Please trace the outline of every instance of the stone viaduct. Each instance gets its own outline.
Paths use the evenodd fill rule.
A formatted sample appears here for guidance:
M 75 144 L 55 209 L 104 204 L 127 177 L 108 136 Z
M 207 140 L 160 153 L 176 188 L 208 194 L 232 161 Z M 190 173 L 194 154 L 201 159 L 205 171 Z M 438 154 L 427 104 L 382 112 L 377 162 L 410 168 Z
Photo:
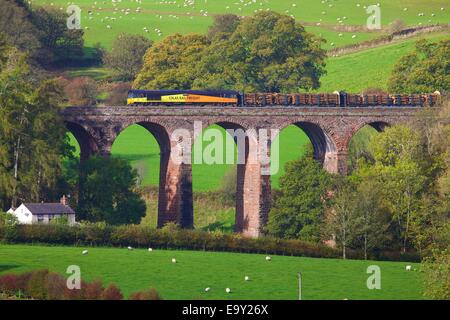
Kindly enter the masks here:
M 215 124 L 227 129 L 255 130 L 257 133 L 260 129 L 281 130 L 290 125 L 296 125 L 307 134 L 313 146 L 315 158 L 322 163 L 325 169 L 332 173 L 347 174 L 347 154 L 351 138 L 362 126 L 369 125 L 380 131 L 386 126 L 410 121 L 420 108 L 416 107 L 360 107 L 348 108 L 326 107 L 243 107 L 191 106 L 187 107 L 177 106 L 162 106 L 142 107 L 120 106 L 118 107 L 70 107 L 63 110 L 62 115 L 67 128 L 75 137 L 80 145 L 82 161 L 94 154 L 108 156 L 116 137 L 130 125 L 137 124 L 147 129 L 158 141 L 160 149 L 160 172 L 158 214 L 158 226 L 163 226 L 166 222 L 173 221 L 185 228 L 193 228 L 192 172 L 190 164 L 174 162 L 171 155 L 177 142 L 170 138 L 174 131 L 181 128 L 190 131 L 194 137 L 194 122 L 201 122 L 203 129 Z M 262 163 L 246 161 L 237 165 L 237 190 L 235 231 L 251 237 L 257 237 L 267 220 L 271 204 L 270 176 L 262 174 Z M 253 143 L 246 138 L 246 160 L 248 156 L 248 145 Z

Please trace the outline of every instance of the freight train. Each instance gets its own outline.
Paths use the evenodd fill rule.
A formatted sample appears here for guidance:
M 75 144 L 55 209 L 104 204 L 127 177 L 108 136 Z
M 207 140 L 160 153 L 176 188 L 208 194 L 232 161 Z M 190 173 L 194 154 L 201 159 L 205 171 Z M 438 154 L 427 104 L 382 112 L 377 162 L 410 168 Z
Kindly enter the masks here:
M 441 98 L 441 94 L 437 92 L 430 94 L 349 94 L 345 92 L 323 93 L 298 93 L 292 94 L 270 93 L 242 93 L 237 91 L 225 90 L 132 90 L 128 91 L 127 105 L 210 105 L 244 107 L 293 106 L 308 107 L 348 107 L 395 106 L 423 106 L 427 105 L 432 106 L 439 102 Z

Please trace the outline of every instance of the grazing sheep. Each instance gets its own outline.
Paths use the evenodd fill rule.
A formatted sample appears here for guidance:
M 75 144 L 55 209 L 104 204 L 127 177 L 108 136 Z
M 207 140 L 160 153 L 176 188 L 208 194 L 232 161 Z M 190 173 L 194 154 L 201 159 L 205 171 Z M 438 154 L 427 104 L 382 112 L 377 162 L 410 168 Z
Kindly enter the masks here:
M 270 256 L 266 256 L 265 260 L 266 258 L 266 261 L 271 261 L 271 257 Z
M 178 261 L 174 258 L 173 257 L 171 261 L 173 262 L 171 263 L 176 263 Z
M 154 250 L 152 248 L 148 248 L 148 251 L 151 252 Z
M 83 256 L 84 255 L 87 255 L 88 254 L 88 250 L 86 250 L 82 251 Z
M 231 291 L 231 289 L 229 288 L 227 288 L 225 289 L 226 293 L 230 293 Z
M 205 292 L 209 292 L 210 290 L 210 288 L 208 286 L 206 289 L 205 287 Z
M 249 281 L 250 280 L 249 276 L 245 276 L 244 280 L 245 278 L 245 281 Z
M 132 250 L 134 249 L 130 246 L 128 246 L 127 248 L 128 250 Z
M 412 266 L 411 265 L 407 265 L 406 267 L 406 271 L 411 271 L 412 270 Z

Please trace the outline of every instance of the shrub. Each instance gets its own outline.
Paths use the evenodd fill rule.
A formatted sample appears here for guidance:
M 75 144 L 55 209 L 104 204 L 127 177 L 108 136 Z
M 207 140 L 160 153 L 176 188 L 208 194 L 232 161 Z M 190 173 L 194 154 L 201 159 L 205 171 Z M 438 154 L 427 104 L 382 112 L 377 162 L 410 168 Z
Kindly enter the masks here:
M 95 280 L 89 283 L 82 284 L 82 287 L 83 299 L 90 300 L 97 300 L 101 299 L 104 293 L 104 288 L 101 281 L 99 280 Z
M 112 284 L 111 284 L 104 290 L 101 296 L 101 299 L 104 300 L 122 300 L 123 298 L 123 296 L 120 290 L 116 285 Z
M 434 251 L 432 256 L 426 258 L 423 262 L 422 267 L 425 274 L 425 290 L 424 295 L 429 298 L 433 299 L 446 300 L 450 300 L 450 248 L 440 251 Z
M 151 47 L 153 42 L 145 37 L 140 35 L 135 35 L 122 33 L 117 36 L 112 45 L 110 52 L 106 53 L 103 60 L 106 66 L 114 70 L 117 78 L 123 80 L 133 80 L 141 68 L 143 63 L 143 57 L 148 48 Z
M 4 232 L 5 228 L 0 226 L 0 241 L 11 243 L 31 243 L 35 242 L 53 244 L 80 245 L 96 245 L 145 247 L 164 248 L 218 251 L 282 254 L 301 256 L 332 258 L 339 258 L 339 251 L 319 243 L 312 243 L 296 240 L 283 240 L 267 236 L 256 239 L 247 238 L 237 234 L 230 234 L 219 232 L 206 232 L 198 230 L 181 230 L 176 224 L 170 223 L 161 229 L 153 229 L 147 226 L 133 225 L 109 226 L 103 223 L 81 223 L 81 226 L 51 225 L 19 225 L 8 227 L 10 231 Z M 349 252 L 349 258 L 355 257 L 355 253 Z
M 105 104 L 109 106 L 124 105 L 126 104 L 127 100 L 128 92 L 131 88 L 131 83 L 127 82 L 120 82 L 113 85 L 112 85 L 108 91 L 108 97 L 105 101 Z
M 92 78 L 88 77 L 76 77 L 75 79 L 69 80 L 64 87 L 64 91 L 69 100 L 69 104 L 74 105 L 78 105 L 91 106 L 97 103 L 97 97 L 98 93 L 97 84 Z
M 154 288 L 152 288 L 145 290 L 136 292 L 131 294 L 129 300 L 162 300 L 161 296 L 158 293 Z
M 48 298 L 47 281 L 49 272 L 47 269 L 33 271 L 28 281 L 25 293 L 28 296 L 41 300 Z
M 49 300 L 60 300 L 64 299 L 66 288 L 67 290 L 66 280 L 62 275 L 55 273 L 49 273 L 46 278 L 46 282 L 47 298 Z
M 123 295 L 117 285 L 111 284 L 105 289 L 100 280 L 95 280 L 91 282 L 81 282 L 81 289 L 77 289 L 71 290 L 67 288 L 66 279 L 61 275 L 44 269 L 20 274 L 7 274 L 0 276 L 0 296 L 13 297 L 20 295 L 21 298 L 28 298 L 42 300 L 123 300 Z M 131 295 L 132 300 L 162 300 L 156 289 L 151 288 L 149 289 L 140 291 Z

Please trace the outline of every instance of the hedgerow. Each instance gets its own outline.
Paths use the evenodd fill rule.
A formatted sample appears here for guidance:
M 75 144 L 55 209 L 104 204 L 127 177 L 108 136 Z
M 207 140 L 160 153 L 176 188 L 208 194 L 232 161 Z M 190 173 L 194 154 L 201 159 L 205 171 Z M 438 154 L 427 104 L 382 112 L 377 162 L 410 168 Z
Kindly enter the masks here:
M 246 253 L 258 253 L 326 258 L 340 258 L 340 251 L 318 243 L 312 243 L 295 240 L 284 240 L 270 237 L 248 238 L 238 234 L 230 234 L 218 232 L 208 232 L 196 230 L 186 230 L 171 228 L 156 229 L 144 226 L 132 225 L 111 226 L 103 223 L 90 223 L 77 226 L 55 225 L 26 225 L 0 226 L 0 241 L 6 243 L 39 243 L 65 245 L 102 246 L 124 247 L 130 246 L 137 248 L 185 249 L 192 250 L 241 252 Z

